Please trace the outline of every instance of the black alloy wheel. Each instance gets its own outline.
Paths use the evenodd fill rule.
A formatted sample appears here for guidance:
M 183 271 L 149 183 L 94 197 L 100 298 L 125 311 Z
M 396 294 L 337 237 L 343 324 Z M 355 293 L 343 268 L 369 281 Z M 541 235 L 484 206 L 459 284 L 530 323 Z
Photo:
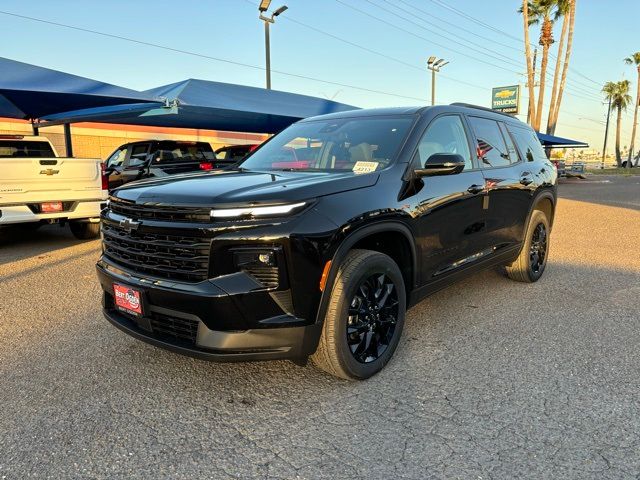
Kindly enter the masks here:
M 399 304 L 396 286 L 391 278 L 384 273 L 377 273 L 364 279 L 358 287 L 348 309 L 348 320 L 346 330 L 347 342 L 354 358 L 361 363 L 370 363 L 381 357 L 390 345 L 395 333 L 399 310 Z
M 543 269 L 545 264 L 547 251 L 547 231 L 545 225 L 542 223 L 538 223 L 533 231 L 529 255 L 531 270 L 536 274 L 540 273 L 541 269 Z

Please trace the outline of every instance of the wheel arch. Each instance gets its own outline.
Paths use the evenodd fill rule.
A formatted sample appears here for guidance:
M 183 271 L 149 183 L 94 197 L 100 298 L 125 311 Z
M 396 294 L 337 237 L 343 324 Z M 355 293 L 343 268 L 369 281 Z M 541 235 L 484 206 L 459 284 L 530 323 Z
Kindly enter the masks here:
M 326 286 L 323 290 L 316 318 L 316 323 L 322 323 L 327 309 L 332 288 L 340 265 L 349 251 L 355 248 L 361 248 L 380 252 L 390 256 L 398 265 L 403 275 L 408 306 L 410 302 L 409 296 L 416 286 L 417 272 L 417 256 L 414 236 L 409 228 L 405 224 L 395 221 L 382 221 L 374 224 L 361 227 L 354 231 L 342 240 L 331 259 L 331 266 L 326 279 Z M 389 244 L 390 239 L 400 239 L 400 242 Z M 386 239 L 388 243 L 381 247 L 378 243 Z
M 549 222 L 550 227 L 554 226 L 553 225 L 555 215 L 556 203 L 557 200 L 553 193 L 547 190 L 545 190 L 535 196 L 532 202 L 532 206 L 531 207 L 527 217 L 527 223 L 524 225 L 528 225 L 531 216 L 534 210 L 538 210 L 542 211 L 546 215 Z

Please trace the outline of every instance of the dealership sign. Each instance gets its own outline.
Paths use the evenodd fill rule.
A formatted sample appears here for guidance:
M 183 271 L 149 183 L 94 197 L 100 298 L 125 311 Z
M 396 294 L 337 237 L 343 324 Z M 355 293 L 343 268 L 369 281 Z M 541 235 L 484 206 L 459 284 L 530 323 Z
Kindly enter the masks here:
M 492 100 L 491 109 L 505 113 L 518 114 L 519 112 L 519 106 L 520 88 L 520 85 L 492 88 Z

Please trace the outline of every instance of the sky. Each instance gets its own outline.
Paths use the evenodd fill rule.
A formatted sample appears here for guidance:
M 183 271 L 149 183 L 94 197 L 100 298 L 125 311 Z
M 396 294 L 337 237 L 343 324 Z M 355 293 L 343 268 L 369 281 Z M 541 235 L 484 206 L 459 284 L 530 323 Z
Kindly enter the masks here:
M 271 25 L 272 85 L 274 89 L 328 98 L 360 107 L 375 107 L 429 104 L 431 88 L 430 72 L 426 71 L 426 60 L 431 54 L 449 61 L 437 79 L 437 103 L 465 102 L 490 107 L 491 87 L 523 84 L 520 110 L 526 114 L 527 102 L 524 71 L 522 19 L 517 12 L 520 2 L 509 0 L 273 0 L 274 9 L 285 3 L 290 8 Z M 32 1 L 2 0 L 0 11 L 134 39 L 175 49 L 169 50 L 0 13 L 0 56 L 141 90 L 192 78 L 264 87 L 264 28 L 257 11 L 258 0 L 116 0 L 104 1 L 82 0 Z M 606 81 L 632 80 L 635 95 L 636 70 L 622 62 L 625 57 L 640 49 L 637 20 L 640 15 L 639 0 L 578 0 L 573 55 L 556 134 L 588 142 L 597 151 L 602 149 L 606 108 L 599 90 Z M 632 121 L 632 110 L 623 117 L 622 144 L 629 144 Z M 531 28 L 532 41 L 537 41 L 538 27 Z M 608 151 L 612 151 L 613 133 L 611 129 Z M 221 59 L 248 65 L 255 68 L 225 62 Z M 552 57 L 549 68 L 552 72 L 555 61 Z M 558 22 L 556 38 L 561 36 Z

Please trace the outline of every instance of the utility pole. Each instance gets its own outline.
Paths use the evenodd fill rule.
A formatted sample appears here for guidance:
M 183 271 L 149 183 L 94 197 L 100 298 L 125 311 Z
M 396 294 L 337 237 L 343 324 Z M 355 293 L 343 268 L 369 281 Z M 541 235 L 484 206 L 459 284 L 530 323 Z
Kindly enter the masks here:
M 608 107 L 607 117 L 605 131 L 604 142 L 602 156 L 601 165 L 601 169 L 605 169 L 605 158 L 607 145 L 608 133 L 609 125 L 610 121 L 611 105 L 611 98 L 609 98 Z
M 431 78 L 431 106 L 435 105 L 436 79 L 436 73 L 439 72 L 442 67 L 449 63 L 443 59 L 438 59 L 434 56 L 430 56 L 427 62 L 427 69 L 432 71 Z
M 262 0 L 259 6 L 259 13 L 260 11 L 259 19 L 264 22 L 265 32 L 265 48 L 266 62 L 265 66 L 266 76 L 266 88 L 271 90 L 271 75 L 270 52 L 270 24 L 276 23 L 274 19 L 289 8 L 285 5 L 284 5 L 275 10 L 269 18 L 263 14 L 268 10 L 271 0 Z

